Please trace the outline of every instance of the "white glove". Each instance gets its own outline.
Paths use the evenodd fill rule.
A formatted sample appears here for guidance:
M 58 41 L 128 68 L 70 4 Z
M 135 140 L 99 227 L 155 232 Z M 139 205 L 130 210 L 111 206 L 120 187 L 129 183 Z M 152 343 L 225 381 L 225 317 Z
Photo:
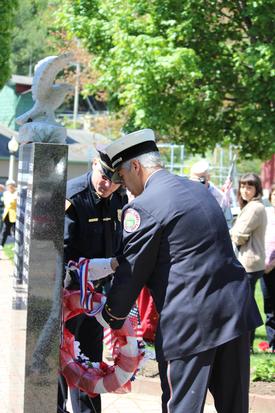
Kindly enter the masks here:
M 88 266 L 89 270 L 88 279 L 91 281 L 100 280 L 98 279 L 104 278 L 110 274 L 114 272 L 111 266 L 111 262 L 112 258 L 96 258 L 94 259 L 90 259 L 89 262 Z
M 95 315 L 95 317 L 100 324 L 105 328 L 110 328 L 109 324 L 106 321 L 103 317 L 102 312 L 101 310 L 100 312 Z

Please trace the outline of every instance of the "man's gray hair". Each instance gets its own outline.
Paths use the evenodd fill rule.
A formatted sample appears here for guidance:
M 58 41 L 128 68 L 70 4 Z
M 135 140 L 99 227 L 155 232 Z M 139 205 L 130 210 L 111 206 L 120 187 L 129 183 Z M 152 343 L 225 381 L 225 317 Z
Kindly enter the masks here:
M 134 159 L 138 160 L 143 167 L 149 169 L 154 169 L 158 167 L 164 168 L 164 164 L 160 156 L 159 152 L 154 151 L 152 152 L 146 153 L 133 158 L 127 161 L 122 164 L 122 167 L 128 170 L 130 170 L 131 166 L 131 161 Z

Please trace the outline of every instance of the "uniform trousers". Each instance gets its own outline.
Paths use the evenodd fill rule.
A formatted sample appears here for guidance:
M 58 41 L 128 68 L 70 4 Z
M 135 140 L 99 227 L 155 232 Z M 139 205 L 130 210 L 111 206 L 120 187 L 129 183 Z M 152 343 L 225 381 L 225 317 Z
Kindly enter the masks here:
M 202 413 L 204 408 L 207 391 L 208 388 L 214 397 L 215 407 L 218 413 L 248 413 L 249 373 L 249 357 L 250 359 L 249 347 L 250 333 L 245 334 L 222 345 L 204 352 L 174 360 L 159 363 L 161 382 L 163 392 L 162 403 L 162 413 Z
M 260 278 L 264 275 L 264 271 L 259 271 L 255 272 L 247 272 L 247 276 L 249 281 L 250 286 L 253 297 L 255 298 L 255 292 L 256 286 L 258 279 L 262 279 Z M 255 329 L 253 329 L 250 334 L 250 348 L 253 353 L 253 346 L 255 335 Z

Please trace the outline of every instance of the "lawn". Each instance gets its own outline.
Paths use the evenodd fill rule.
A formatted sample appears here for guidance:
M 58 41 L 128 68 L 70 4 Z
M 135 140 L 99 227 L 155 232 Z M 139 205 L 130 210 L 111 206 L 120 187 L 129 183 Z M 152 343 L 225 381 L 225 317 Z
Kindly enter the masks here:
M 259 350 L 258 344 L 262 341 L 266 341 L 266 335 L 265 326 L 263 325 L 258 328 L 257 328 L 255 333 L 254 348 L 254 356 L 252 353 L 251 359 L 252 366 L 254 362 L 258 358 L 263 354 L 263 352 Z M 264 323 L 265 319 L 265 316 L 263 306 L 263 298 L 259 281 L 257 281 L 256 289 L 255 294 L 256 301 L 260 311 L 260 312 Z
M 14 257 L 14 243 L 8 243 L 10 244 L 5 244 L 4 249 L 4 251 L 8 258 L 13 261 Z

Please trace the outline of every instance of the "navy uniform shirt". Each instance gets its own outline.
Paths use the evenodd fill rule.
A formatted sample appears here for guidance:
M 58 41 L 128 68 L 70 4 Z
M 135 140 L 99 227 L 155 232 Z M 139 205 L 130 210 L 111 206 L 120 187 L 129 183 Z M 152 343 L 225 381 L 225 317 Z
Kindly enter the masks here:
M 156 343 L 157 356 L 164 356 L 166 360 L 174 359 L 204 351 L 222 344 L 261 324 L 260 316 L 255 302 L 251 294 L 248 281 L 244 269 L 235 257 L 223 212 L 217 202 L 204 185 L 173 175 L 162 169 L 150 177 L 142 194 L 129 203 L 123 211 L 123 257 L 115 275 L 113 284 L 103 311 L 103 316 L 113 328 L 119 328 L 145 283 L 150 289 L 160 315 Z
M 67 206 L 65 216 L 64 241 L 64 261 L 73 260 L 77 261 L 80 257 L 91 258 L 101 258 L 114 256 L 120 244 L 122 231 L 121 226 L 121 217 L 122 209 L 126 202 L 126 198 L 119 190 L 114 193 L 107 199 L 99 197 L 96 193 L 91 181 L 91 172 L 84 175 L 68 181 L 66 199 Z

